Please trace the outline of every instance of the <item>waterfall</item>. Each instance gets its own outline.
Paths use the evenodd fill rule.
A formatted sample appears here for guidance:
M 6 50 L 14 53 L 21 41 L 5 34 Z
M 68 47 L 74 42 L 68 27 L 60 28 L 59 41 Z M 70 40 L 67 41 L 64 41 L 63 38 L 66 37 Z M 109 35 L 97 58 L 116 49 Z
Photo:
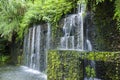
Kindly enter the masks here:
M 26 39 L 26 43 L 27 45 L 26 46 L 27 48 L 26 51 L 24 53 L 26 53 L 25 57 L 26 56 L 26 66 L 29 66 L 30 65 L 30 62 L 29 61 L 30 61 L 29 55 L 30 56 L 30 53 L 31 53 L 31 35 L 32 35 L 32 28 L 29 28 L 29 32 L 28 32 L 28 40 Z M 27 41 L 28 41 L 28 42 Z
M 28 33 L 25 35 L 24 40 L 24 64 L 30 68 L 34 69 L 35 70 L 42 71 L 40 72 L 45 71 L 47 61 L 46 57 L 47 59 L 46 55 L 47 57 L 47 51 L 50 47 L 50 25 L 48 22 L 47 27 L 47 28 L 43 30 L 44 26 L 38 25 L 33 25 L 33 27 L 29 28 Z
M 34 53 L 35 49 L 35 31 L 36 27 L 34 26 L 33 25 L 32 33 L 32 37 L 31 46 L 31 50 L 30 55 L 31 53 L 30 58 L 30 68 L 33 68 L 34 70 L 35 66 L 35 62 L 34 64 L 35 60 L 34 62 L 35 58 L 35 51 Z
M 86 43 L 88 47 L 87 51 L 88 49 L 88 51 L 92 51 L 92 46 L 90 40 L 89 41 L 87 38 Z
M 86 50 L 88 51 L 92 51 L 92 45 L 89 39 L 89 35 L 88 26 L 86 29 L 86 48 L 87 46 Z M 94 70 L 95 70 L 95 62 L 96 61 L 92 60 L 88 63 L 90 63 L 90 67 Z M 89 79 L 88 78 L 84 78 L 84 80 L 96 80 L 100 80 L 95 78 L 90 77 Z M 85 63 L 87 63 L 86 61 Z
M 72 28 L 73 24 L 74 24 L 73 20 L 75 16 L 73 14 L 73 16 L 65 18 L 64 20 L 64 24 L 63 29 L 64 35 L 65 36 L 61 37 L 60 45 L 61 43 L 61 48 L 64 49 L 74 49 L 74 36 L 70 36 L 70 35 Z
M 44 25 L 33 25 L 33 27 L 29 28 L 28 32 L 29 33 L 25 35 L 24 42 L 24 51 L 25 61 L 25 65 L 31 68 L 39 71 L 44 72 L 47 66 L 47 55 L 49 48 L 50 50 L 51 44 L 51 25 L 52 24 L 48 23 Z M 63 34 L 64 35 L 60 36 L 60 40 L 58 41 L 60 45 L 58 45 L 59 49 L 66 50 L 75 50 L 82 51 L 86 50 L 88 51 L 92 51 L 92 45 L 88 35 L 88 28 L 85 30 L 83 29 L 85 29 L 83 24 L 84 22 L 84 15 L 83 15 L 85 12 L 85 5 L 83 4 L 78 4 L 78 9 L 76 14 L 68 15 L 68 16 L 64 18 L 64 23 L 62 27 L 62 30 Z M 91 61 L 91 65 L 95 70 L 95 62 L 93 61 Z M 85 33 L 87 34 L 85 35 L 84 33 Z M 87 32 L 83 32 L 85 31 Z
M 78 40 L 77 49 L 81 48 L 82 51 L 84 48 L 84 44 L 83 37 L 84 39 L 83 28 L 83 17 L 84 9 L 84 5 L 82 4 L 78 4 L 78 38 L 77 42 Z M 79 16 L 80 16 L 80 17 L 79 18 Z
M 41 34 L 40 36 L 41 30 L 40 25 L 37 26 L 36 35 L 36 45 L 35 43 L 36 47 L 36 69 L 39 70 L 40 66 L 40 61 L 39 63 L 40 57 L 40 53 L 39 55 L 40 51 L 40 48 L 41 50 L 40 46 Z
M 62 28 L 63 28 L 62 31 L 63 29 L 64 36 L 61 37 L 60 42 L 60 49 L 78 50 L 83 51 L 84 49 L 84 40 L 83 25 L 83 14 L 85 10 L 85 9 L 84 5 L 80 4 L 78 4 L 78 12 L 75 14 L 70 15 L 64 19 L 64 24 Z
M 27 48 L 25 49 L 24 50 L 25 55 L 26 59 L 25 62 L 26 66 L 27 66 L 33 69 L 39 70 L 40 64 L 39 62 L 40 58 L 40 54 L 39 56 L 40 50 L 40 41 L 41 35 L 40 34 L 41 32 L 40 25 L 36 26 L 35 24 L 33 27 L 34 28 L 29 28 L 28 34 L 26 36 L 24 40 L 24 44 L 27 44 L 23 46 L 25 47 L 23 48 Z
M 88 51 L 92 51 L 92 45 L 89 39 L 88 33 L 89 35 L 88 31 L 88 27 L 87 26 L 86 33 L 86 44 L 87 48 L 85 49 Z
M 50 33 L 51 35 L 50 26 L 51 26 L 50 23 L 47 23 L 47 36 L 46 41 L 46 45 L 47 51 L 50 47 L 50 43 L 51 37 Z
M 46 61 L 45 68 L 47 68 L 47 63 L 48 53 L 47 55 L 49 48 L 50 50 L 50 46 L 51 36 L 51 24 L 49 23 L 47 23 L 47 32 L 46 45 L 46 51 L 45 49 L 46 58 L 45 56 Z

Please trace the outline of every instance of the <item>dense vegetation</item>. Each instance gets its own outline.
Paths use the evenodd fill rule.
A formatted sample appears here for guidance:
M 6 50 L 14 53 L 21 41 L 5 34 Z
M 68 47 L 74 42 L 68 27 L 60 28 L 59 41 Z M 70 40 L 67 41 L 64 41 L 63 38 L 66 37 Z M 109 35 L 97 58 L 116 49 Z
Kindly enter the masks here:
M 69 12 L 70 12 L 73 7 L 72 1 L 70 2 L 69 2 L 66 0 L 60 0 L 56 1 L 52 0 L 48 0 L 44 1 L 36 0 L 34 2 L 32 1 L 25 1 L 21 0 L 17 1 L 13 0 L 10 1 L 6 0 L 1 0 L 1 5 L 0 9 L 1 7 L 1 11 L 0 15 L 1 13 L 0 19 L 1 17 L 0 26 L 0 31 L 1 36 L 3 36 L 10 40 L 14 32 L 18 32 L 16 33 L 21 37 L 23 37 L 24 30 L 29 27 L 30 27 L 31 24 L 36 23 L 42 21 L 48 22 L 52 22 L 54 23 L 58 21 L 59 21 L 59 20 L 63 15 L 68 13 Z
M 59 29 L 59 21 L 67 15 L 72 14 L 76 10 L 78 2 L 79 3 L 84 3 L 87 5 L 86 8 L 86 13 L 90 11 L 91 22 L 93 22 L 92 25 L 95 25 L 95 34 L 96 50 L 103 51 L 119 51 L 120 49 L 120 0 L 0 0 L 0 65 L 5 63 L 16 64 L 21 63 L 22 56 L 23 50 L 23 39 L 28 30 L 28 28 L 32 27 L 34 24 L 47 23 L 51 23 L 52 27 L 52 37 L 56 38 L 56 33 L 60 34 L 56 31 Z M 119 80 L 120 78 L 118 75 L 120 75 L 120 69 L 119 71 L 120 63 L 119 65 L 120 57 L 120 52 L 88 52 L 68 51 L 64 51 L 50 50 L 48 56 L 48 72 L 47 70 L 49 80 L 65 80 L 63 79 L 70 80 L 78 80 L 76 79 L 81 80 L 86 76 L 87 78 L 94 77 L 107 80 Z M 91 67 L 91 62 L 94 60 L 96 64 L 96 68 L 94 69 L 92 65 Z
M 92 16 L 91 16 L 93 24 L 94 26 L 95 24 L 95 31 L 96 33 L 95 38 L 96 46 L 96 50 L 103 51 L 119 51 L 120 47 L 120 37 L 119 22 L 120 17 L 119 16 L 120 7 L 119 5 L 120 1 L 118 0 L 87 0 L 87 10 L 90 11 Z
M 32 26 L 33 24 L 37 24 L 41 22 L 49 22 L 53 25 L 52 28 L 54 32 L 58 26 L 57 25 L 58 21 L 67 14 L 73 13 L 73 9 L 76 9 L 76 4 L 79 3 L 86 3 L 87 5 L 87 9 L 85 10 L 89 10 L 94 13 L 94 18 L 97 29 L 98 35 L 99 35 L 96 40 L 98 43 L 97 47 L 98 46 L 100 46 L 100 50 L 102 50 L 108 48 L 109 46 L 119 49 L 119 43 L 120 19 L 120 0 L 0 0 L 0 37 L 6 41 L 7 40 L 6 44 L 5 44 L 6 46 L 9 45 L 9 48 L 14 47 L 16 47 L 16 44 L 18 44 L 17 48 L 21 47 L 20 45 L 20 41 L 22 44 L 24 34 L 27 32 L 28 28 Z M 102 4 L 106 2 L 107 2 L 106 4 L 110 2 L 113 4 L 107 5 L 102 5 Z M 11 50 L 13 49 L 9 50 L 9 54 L 10 53 L 16 52 L 13 50 L 17 50 L 18 49 Z M 112 25 L 114 28 L 109 27 L 111 24 L 108 23 L 114 23 L 114 25 Z M 1 45 L 1 46 L 3 50 L 5 49 L 4 46 Z M 104 47 L 101 45 L 106 44 L 108 45 Z M 109 9 L 110 12 L 107 12 L 106 9 Z M 117 46 L 115 47 L 114 46 L 114 44 L 117 44 Z M 104 25 L 101 27 L 100 23 Z M 110 48 L 106 50 L 111 50 L 111 48 Z M 104 13 L 104 17 L 100 17 L 103 16 Z M 101 7 L 101 5 L 103 6 L 104 7 Z M 106 35 L 103 34 L 105 33 Z M 112 49 L 114 50 L 116 49 Z M 107 7 L 108 6 L 110 7 Z M 110 37 L 111 36 L 113 37 Z M 113 40 L 115 41 L 112 41 Z
M 11 1 L 5 0 L 1 0 L 0 3 L 0 34 L 5 37 L 9 40 L 10 40 L 14 32 L 20 33 L 19 34 L 19 35 L 23 34 L 25 28 L 30 27 L 31 24 L 39 22 L 39 21 L 52 22 L 54 23 L 60 20 L 61 17 L 65 14 L 66 14 L 71 11 L 72 8 L 75 8 L 75 2 L 84 2 L 90 4 L 91 4 L 92 10 L 95 10 L 98 4 L 108 0 L 79 0 L 48 0 L 43 1 L 43 0 L 27 0 L 9 0 Z M 118 26 L 116 26 L 119 30 L 120 26 L 119 28 L 120 12 L 120 7 L 119 5 L 120 1 L 119 0 L 115 0 L 114 7 L 115 5 L 114 15 L 114 19 L 116 19 L 118 24 Z M 109 0 L 110 1 L 112 1 L 113 0 Z M 112 9 L 112 4 L 111 7 Z
M 76 6 L 72 3 L 75 3 L 75 1 L 63 0 L 53 1 L 55 0 L 36 0 L 32 1 L 28 0 L 29 1 L 25 0 L 9 0 L 11 1 L 5 0 L 1 0 L 0 3 L 0 11 L 0 36 L 5 39 L 8 40 L 9 47 L 10 49 L 9 53 L 13 55 L 10 56 L 16 56 L 20 54 L 21 54 L 18 50 L 17 52 L 17 48 L 20 48 L 23 40 L 23 35 L 24 37 L 25 32 L 27 32 L 28 28 L 32 26 L 32 24 L 36 24 L 42 22 L 50 22 L 54 25 L 53 28 L 55 30 L 57 22 L 59 21 L 62 16 L 66 14 L 71 12 L 72 8 Z M 7 48 L 6 50 L 8 51 Z M 13 54 L 15 53 L 16 55 Z M 18 52 L 20 53 L 17 53 Z
M 32 1 L 21 1 L 23 0 L 18 1 L 10 0 L 12 1 L 2 0 L 1 0 L 0 5 L 1 13 L 0 11 L 1 17 L 0 15 L 1 20 L 0 23 L 1 21 L 0 26 L 1 24 L 0 28 L 1 36 L 7 37 L 8 39 L 9 40 L 10 40 L 14 32 L 19 32 L 20 35 L 23 36 L 24 29 L 28 27 L 31 23 L 35 23 L 42 20 L 44 21 L 48 21 L 49 23 L 49 21 L 53 22 L 51 21 L 57 22 L 62 15 L 62 14 L 68 12 L 66 11 L 70 11 L 71 5 L 70 7 L 70 3 L 65 4 L 65 0 L 55 1 L 49 0 L 45 1 L 35 0 L 34 2 Z M 69 6 L 67 10 L 64 8 L 65 5 L 65 7 Z M 63 9 L 58 8 L 62 6 L 64 7 L 62 8 Z M 65 9 L 65 11 L 63 10 Z
M 119 65 L 120 56 L 119 58 L 120 54 L 119 52 L 81 52 L 77 51 L 63 50 L 65 51 L 61 50 L 51 50 L 50 52 L 49 50 L 48 59 L 48 72 L 47 70 L 48 76 L 48 80 L 54 80 L 52 79 L 57 80 L 84 80 L 82 79 L 86 76 L 88 78 L 93 77 L 97 77 L 98 79 L 107 80 L 119 80 L 120 78 L 119 73 L 120 75 L 120 69 L 119 71 L 120 63 Z M 95 61 L 95 65 L 91 62 L 94 60 Z

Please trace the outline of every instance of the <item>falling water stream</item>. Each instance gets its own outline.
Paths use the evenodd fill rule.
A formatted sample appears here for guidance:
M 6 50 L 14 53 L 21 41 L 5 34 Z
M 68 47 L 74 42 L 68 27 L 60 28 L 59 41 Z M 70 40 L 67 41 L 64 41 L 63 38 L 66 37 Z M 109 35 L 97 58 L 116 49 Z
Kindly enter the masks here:
M 60 44 L 60 49 L 69 50 L 78 50 L 83 51 L 84 49 L 84 41 L 83 26 L 83 15 L 85 8 L 85 6 L 83 5 L 78 5 L 78 13 L 70 15 L 64 19 L 63 31 L 64 35 L 64 36 L 61 37 L 60 43 L 61 45 Z
M 46 57 L 47 59 L 47 50 L 49 49 L 50 45 L 50 25 L 48 22 L 46 29 L 41 25 L 34 25 L 33 27 L 29 28 L 28 34 L 25 35 L 24 42 L 24 58 L 25 56 L 24 61 L 25 66 L 29 67 L 30 68 L 23 67 L 21 68 L 28 69 L 25 71 L 30 72 L 38 73 L 45 72 L 47 60 Z M 46 80 L 44 79 L 36 79 L 39 80 Z
M 88 51 L 92 51 L 92 45 L 90 40 L 89 39 L 88 34 L 89 36 L 88 32 L 88 28 L 86 28 L 86 37 L 85 39 L 84 34 L 83 30 L 84 31 L 83 29 L 85 29 L 83 24 L 83 20 L 84 16 L 83 15 L 85 11 L 85 5 L 83 4 L 78 4 L 78 13 L 70 15 L 64 19 L 63 31 L 64 35 L 64 36 L 61 37 L 60 44 L 61 44 L 59 49 L 66 50 L 75 50 L 84 51 L 84 50 Z M 95 71 L 95 61 L 90 61 L 90 65 L 92 69 L 93 68 Z M 93 80 L 97 80 L 99 79 L 93 78 L 86 78 L 86 75 L 84 79 L 85 80 L 91 80 L 95 79 Z M 87 48 L 85 49 L 84 45 L 86 45 Z

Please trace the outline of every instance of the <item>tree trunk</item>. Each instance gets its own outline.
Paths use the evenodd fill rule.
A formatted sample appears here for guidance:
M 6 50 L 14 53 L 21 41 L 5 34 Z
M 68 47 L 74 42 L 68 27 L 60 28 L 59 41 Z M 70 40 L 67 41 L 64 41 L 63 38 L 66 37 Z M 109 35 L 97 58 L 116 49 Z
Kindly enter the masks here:
M 10 49 L 10 54 L 11 62 L 10 60 L 11 64 L 15 65 L 18 64 L 18 57 L 20 53 L 20 45 L 16 40 L 16 33 L 13 33 L 12 38 Z

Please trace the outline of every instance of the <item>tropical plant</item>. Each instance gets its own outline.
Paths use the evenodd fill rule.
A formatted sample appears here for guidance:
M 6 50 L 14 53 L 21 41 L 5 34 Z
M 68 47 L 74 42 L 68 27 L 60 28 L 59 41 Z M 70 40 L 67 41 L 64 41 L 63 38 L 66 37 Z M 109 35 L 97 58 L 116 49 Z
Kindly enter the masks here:
M 18 0 L 20 1 L 10 0 L 1 0 L 0 3 L 0 11 L 1 9 L 0 14 L 0 35 L 3 37 L 8 38 L 6 39 L 11 40 L 11 38 L 14 32 L 18 32 L 20 27 L 20 23 L 25 11 L 25 5 L 24 1 Z
M 116 0 L 115 3 L 115 10 L 114 19 L 118 20 L 117 21 L 117 27 L 119 30 L 120 32 L 120 0 Z

